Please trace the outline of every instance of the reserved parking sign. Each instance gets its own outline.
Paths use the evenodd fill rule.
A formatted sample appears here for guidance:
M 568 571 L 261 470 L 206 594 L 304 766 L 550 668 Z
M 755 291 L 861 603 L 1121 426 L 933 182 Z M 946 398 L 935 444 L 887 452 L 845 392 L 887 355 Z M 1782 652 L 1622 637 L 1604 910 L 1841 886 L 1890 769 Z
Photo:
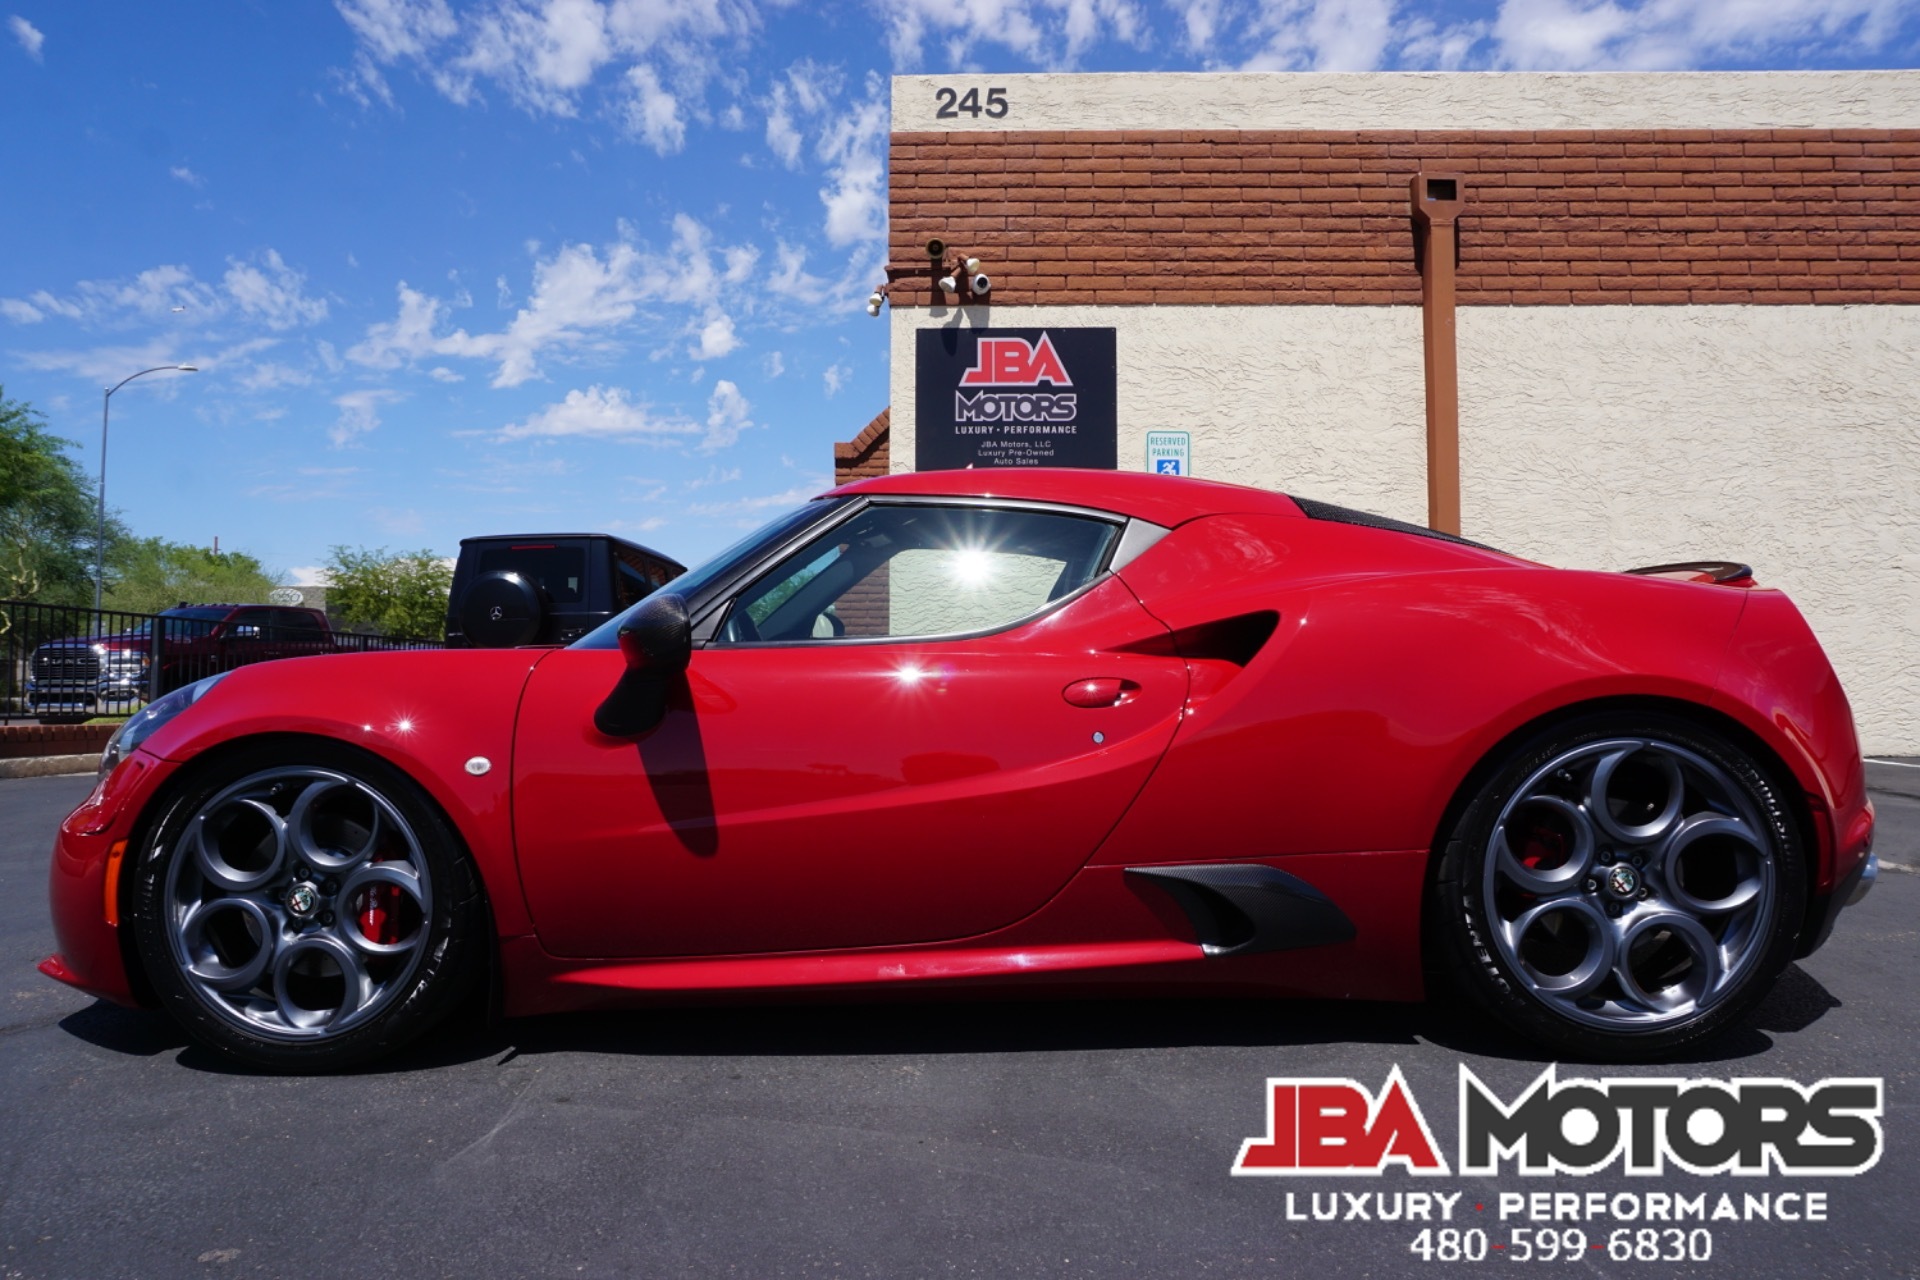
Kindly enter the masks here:
M 1149 431 L 1146 438 L 1146 468 L 1152 473 L 1185 476 L 1191 474 L 1191 456 L 1190 433 L 1183 431 Z

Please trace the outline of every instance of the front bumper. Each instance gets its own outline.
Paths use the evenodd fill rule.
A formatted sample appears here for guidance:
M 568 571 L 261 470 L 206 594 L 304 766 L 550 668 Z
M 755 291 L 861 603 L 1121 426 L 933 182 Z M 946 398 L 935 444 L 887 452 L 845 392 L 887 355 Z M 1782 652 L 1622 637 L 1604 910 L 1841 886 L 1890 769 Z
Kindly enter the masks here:
M 175 766 L 143 751 L 135 751 L 66 818 L 56 837 L 49 873 L 49 895 L 57 952 L 39 965 L 40 972 L 101 998 L 128 1005 L 139 1003 L 123 949 L 120 907 L 120 877 L 132 871 L 126 864 L 140 814 Z
M 146 698 L 146 680 L 144 674 L 125 678 L 104 678 L 97 683 L 88 684 L 41 682 L 29 681 L 25 688 L 29 710 L 37 714 L 95 713 L 132 710 Z

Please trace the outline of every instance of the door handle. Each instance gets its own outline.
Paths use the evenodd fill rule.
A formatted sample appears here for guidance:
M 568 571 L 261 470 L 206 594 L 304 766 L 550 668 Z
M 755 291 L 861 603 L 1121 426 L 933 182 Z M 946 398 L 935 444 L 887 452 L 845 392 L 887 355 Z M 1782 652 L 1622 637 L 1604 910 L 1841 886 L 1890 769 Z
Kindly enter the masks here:
M 1084 678 L 1069 684 L 1062 691 L 1063 698 L 1071 705 L 1084 708 L 1104 708 L 1124 704 L 1139 692 L 1141 686 L 1134 681 L 1115 677 Z

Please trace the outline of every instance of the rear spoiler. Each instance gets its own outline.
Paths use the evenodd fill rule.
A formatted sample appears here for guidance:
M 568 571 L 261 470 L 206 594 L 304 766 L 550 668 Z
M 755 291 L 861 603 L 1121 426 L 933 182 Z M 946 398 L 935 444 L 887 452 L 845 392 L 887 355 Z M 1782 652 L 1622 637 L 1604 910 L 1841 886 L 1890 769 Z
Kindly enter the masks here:
M 1623 572 L 1634 575 L 1672 577 L 1680 580 L 1740 587 L 1752 587 L 1756 585 L 1751 567 L 1741 563 L 1726 561 L 1698 561 L 1666 564 L 1628 569 Z

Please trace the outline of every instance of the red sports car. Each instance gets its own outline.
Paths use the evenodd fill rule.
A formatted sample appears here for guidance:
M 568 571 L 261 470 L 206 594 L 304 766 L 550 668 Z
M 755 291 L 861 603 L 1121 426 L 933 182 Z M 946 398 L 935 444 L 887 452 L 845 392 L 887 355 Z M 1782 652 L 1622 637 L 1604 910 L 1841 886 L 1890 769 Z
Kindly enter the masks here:
M 365 654 L 252 665 L 179 690 L 130 720 L 107 751 L 98 788 L 62 825 L 50 879 L 60 949 L 43 971 L 110 1000 L 161 1005 L 204 1043 L 271 1069 L 324 1069 L 369 1060 L 425 1032 L 484 981 L 510 1015 L 742 993 L 1053 985 L 1411 1000 L 1445 980 L 1554 1055 L 1625 1059 L 1668 1055 L 1737 1021 L 1873 881 L 1872 820 L 1850 708 L 1820 647 L 1793 605 L 1736 565 L 1689 565 L 1626 573 L 1555 570 L 1414 526 L 1268 491 L 1141 474 L 1002 470 L 901 475 L 853 483 L 800 506 L 567 648 Z

